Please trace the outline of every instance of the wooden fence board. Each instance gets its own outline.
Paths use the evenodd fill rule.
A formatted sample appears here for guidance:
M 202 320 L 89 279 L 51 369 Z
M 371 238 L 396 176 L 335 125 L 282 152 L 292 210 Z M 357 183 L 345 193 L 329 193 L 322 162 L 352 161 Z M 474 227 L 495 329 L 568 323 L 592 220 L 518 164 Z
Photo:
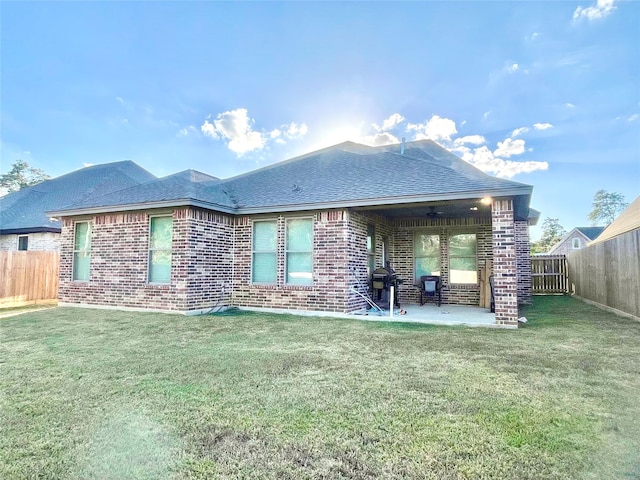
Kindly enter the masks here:
M 544 256 L 537 256 L 531 257 L 532 277 L 532 292 L 534 295 L 557 294 L 563 294 L 567 293 L 568 280 L 567 282 L 568 272 L 565 255 L 546 255 Z
M 571 292 L 579 297 L 595 303 L 630 315 L 640 319 L 640 230 L 634 230 L 571 253 L 567 257 Z
M 0 251 L 0 306 L 9 306 L 42 301 L 52 301 L 57 299 L 58 287 L 59 259 L 59 253 L 52 251 Z

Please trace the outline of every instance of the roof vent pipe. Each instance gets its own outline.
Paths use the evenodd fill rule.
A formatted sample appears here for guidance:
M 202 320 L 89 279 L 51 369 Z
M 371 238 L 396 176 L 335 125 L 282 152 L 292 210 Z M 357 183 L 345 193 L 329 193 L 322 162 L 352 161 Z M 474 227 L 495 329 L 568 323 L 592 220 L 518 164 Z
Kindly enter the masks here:
M 401 142 L 402 140 L 401 147 L 401 155 L 404 155 L 405 145 L 405 139 L 406 141 L 405 137 L 402 137 Z

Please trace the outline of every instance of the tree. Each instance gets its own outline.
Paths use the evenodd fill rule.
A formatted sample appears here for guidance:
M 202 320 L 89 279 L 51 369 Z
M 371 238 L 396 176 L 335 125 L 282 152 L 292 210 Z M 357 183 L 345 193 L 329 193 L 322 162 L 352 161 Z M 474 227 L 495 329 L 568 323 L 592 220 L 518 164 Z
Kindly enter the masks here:
M 25 161 L 21 160 L 18 160 L 13 163 L 10 170 L 6 174 L 0 175 L 0 190 L 7 193 L 16 191 L 43 182 L 51 177 L 42 170 L 32 167 Z
M 533 242 L 531 246 L 531 253 L 546 253 L 566 235 L 566 231 L 560 224 L 558 218 L 547 218 L 543 221 L 542 228 L 542 236 L 538 242 Z
M 597 225 L 600 223 L 610 224 L 629 204 L 625 201 L 624 195 L 615 192 L 611 193 L 604 190 L 598 190 L 594 196 L 593 204 L 592 205 L 593 209 L 588 216 L 593 225 Z

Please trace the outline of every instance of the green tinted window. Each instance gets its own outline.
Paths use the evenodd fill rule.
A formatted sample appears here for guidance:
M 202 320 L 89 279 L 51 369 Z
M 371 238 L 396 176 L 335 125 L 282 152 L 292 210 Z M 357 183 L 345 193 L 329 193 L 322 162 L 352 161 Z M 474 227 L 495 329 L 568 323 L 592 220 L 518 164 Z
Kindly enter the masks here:
M 312 285 L 313 281 L 312 275 L 313 267 L 313 219 L 292 219 L 287 221 L 286 226 L 286 283 L 294 285 Z
M 440 238 L 438 234 L 432 234 L 420 232 L 416 232 L 414 236 L 414 272 L 416 281 L 423 275 L 440 275 Z
M 164 284 L 170 283 L 171 279 L 172 230 L 173 221 L 171 217 L 151 217 L 150 222 L 149 261 L 149 270 L 148 279 L 149 283 Z
M 458 234 L 451 236 L 449 243 L 449 281 L 453 284 L 477 284 L 478 279 L 477 268 L 477 259 L 476 254 L 477 248 L 476 241 L 476 234 Z
M 89 281 L 90 277 L 91 234 L 91 227 L 89 222 L 78 222 L 75 224 L 74 245 L 73 270 L 73 281 Z
M 252 268 L 252 282 L 257 283 L 276 283 L 277 273 L 277 222 L 275 221 L 266 221 L 254 222 L 253 227 L 253 245 Z

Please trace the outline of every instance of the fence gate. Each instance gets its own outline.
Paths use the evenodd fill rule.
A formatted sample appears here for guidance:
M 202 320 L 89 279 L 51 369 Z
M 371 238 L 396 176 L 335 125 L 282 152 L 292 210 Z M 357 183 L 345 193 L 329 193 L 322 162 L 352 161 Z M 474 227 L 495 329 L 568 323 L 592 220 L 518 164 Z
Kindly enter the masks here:
M 568 274 L 567 261 L 565 255 L 548 255 L 544 256 L 537 256 L 531 257 L 532 277 L 532 292 L 534 295 L 557 294 L 564 294 L 568 292 Z

